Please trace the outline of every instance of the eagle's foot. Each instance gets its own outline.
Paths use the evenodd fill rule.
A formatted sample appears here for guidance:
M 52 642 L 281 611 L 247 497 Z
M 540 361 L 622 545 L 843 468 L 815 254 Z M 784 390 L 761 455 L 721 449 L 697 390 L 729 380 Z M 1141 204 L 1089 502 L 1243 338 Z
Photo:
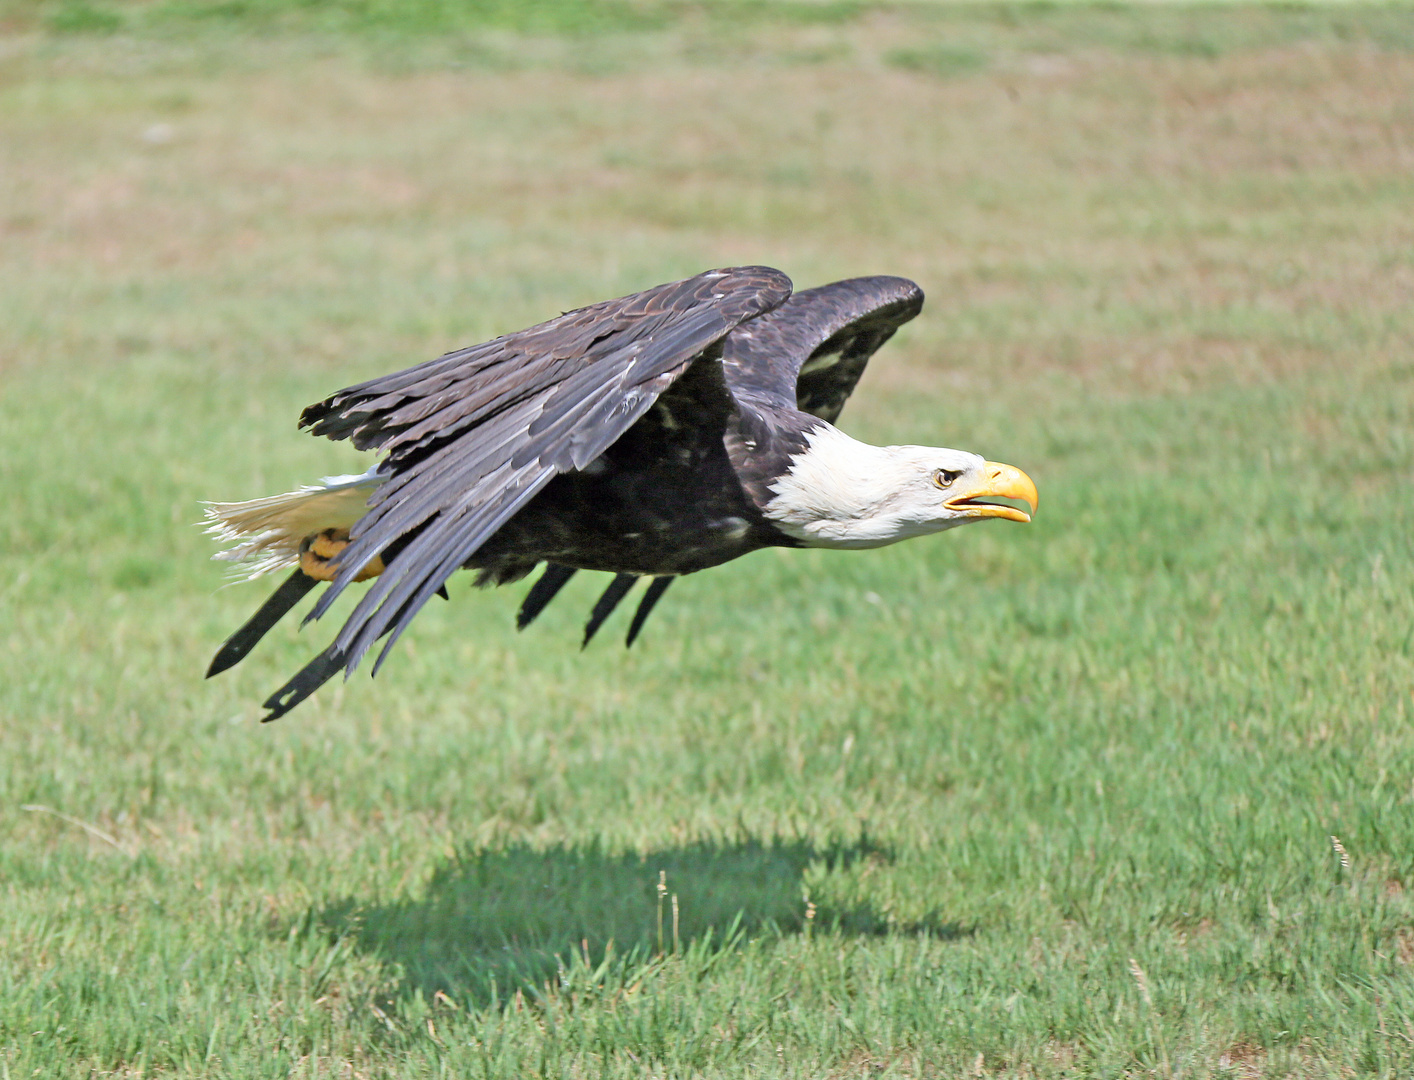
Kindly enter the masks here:
M 306 575 L 319 581 L 332 581 L 341 568 L 334 560 L 350 543 L 349 529 L 330 528 L 306 537 L 300 542 L 299 567 Z M 352 580 L 361 581 L 375 577 L 382 573 L 385 567 L 381 557 L 376 556 L 366 564 Z

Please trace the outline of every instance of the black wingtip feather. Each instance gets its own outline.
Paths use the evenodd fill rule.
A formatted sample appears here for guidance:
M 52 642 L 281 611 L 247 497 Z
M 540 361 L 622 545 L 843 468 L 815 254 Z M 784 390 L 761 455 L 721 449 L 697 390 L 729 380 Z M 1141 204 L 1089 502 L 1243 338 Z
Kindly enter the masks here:
M 318 582 L 297 568 L 245 623 L 227 639 L 212 660 L 205 677 L 210 678 L 227 670 L 241 661 L 274 625 L 298 603 Z
M 625 648 L 631 647 L 638 636 L 649 615 L 660 598 L 675 579 L 671 576 L 660 576 L 653 579 L 641 600 L 629 627 L 625 642 Z
M 603 623 L 614 610 L 638 580 L 638 575 L 620 573 L 616 575 L 594 606 L 585 628 L 582 650 L 588 645 Z
M 280 718 L 306 699 L 337 673 L 344 665 L 343 656 L 332 645 L 312 660 L 261 706 L 272 711 L 262 718 L 262 722 L 269 722 Z
M 553 563 L 547 563 L 544 571 L 528 592 L 517 614 L 516 623 L 517 630 L 523 630 L 532 623 L 576 572 L 575 568 Z

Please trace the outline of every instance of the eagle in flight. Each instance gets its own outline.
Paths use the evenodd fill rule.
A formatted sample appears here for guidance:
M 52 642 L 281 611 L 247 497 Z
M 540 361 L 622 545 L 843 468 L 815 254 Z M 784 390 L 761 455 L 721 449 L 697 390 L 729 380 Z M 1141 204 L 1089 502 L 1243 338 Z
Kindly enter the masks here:
M 1030 515 L 997 497 L 1037 505 L 1036 487 L 1024 472 L 965 451 L 917 446 L 869 446 L 833 426 L 872 354 L 922 308 L 923 292 L 910 280 L 885 276 L 850 279 L 793 294 L 789 277 L 770 267 L 718 269 L 566 313 L 547 322 L 345 389 L 303 411 L 299 427 L 384 455 L 368 472 L 249 502 L 209 504 L 210 531 L 231 546 L 215 557 L 240 562 L 250 577 L 293 566 L 292 575 L 214 656 L 207 677 L 232 667 L 319 582 L 329 583 L 304 622 L 319 618 L 355 582 L 374 580 L 331 644 L 266 701 L 267 721 L 284 715 L 340 670 L 347 673 L 386 635 L 374 672 L 423 605 L 460 569 L 475 569 L 477 585 L 513 583 L 546 564 L 519 611 L 518 626 L 526 627 L 578 569 L 616 575 L 590 615 L 585 643 L 641 576 L 651 579 L 628 630 L 629 645 L 672 580 L 765 547 L 871 548 L 993 517 L 1027 523 Z

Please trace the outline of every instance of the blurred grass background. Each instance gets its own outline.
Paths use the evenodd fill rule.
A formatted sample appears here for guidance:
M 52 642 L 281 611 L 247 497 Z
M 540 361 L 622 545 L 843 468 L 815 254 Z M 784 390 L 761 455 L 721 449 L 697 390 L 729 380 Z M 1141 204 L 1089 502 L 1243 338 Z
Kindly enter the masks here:
M 1411 736 L 1410 472 L 1414 461 L 1414 14 L 1406 7 L 477 2 L 0 2 L 0 1071 L 5 1076 L 1408 1076 L 1414 1067 L 1414 740 Z M 961 446 L 1024 467 L 1042 490 L 1033 526 L 983 526 L 871 553 L 765 552 L 677 585 L 631 654 L 606 634 L 582 655 L 576 631 L 601 582 L 579 581 L 523 636 L 511 627 L 520 587 L 426 609 L 380 678 L 332 686 L 277 726 L 259 728 L 257 705 L 332 632 L 284 626 L 228 677 L 200 680 L 210 653 L 264 596 L 264 585 L 227 588 L 198 528 L 199 500 L 249 498 L 363 464 L 348 448 L 295 434 L 298 409 L 338 387 L 594 301 L 716 265 L 779 265 L 802 287 L 857 273 L 905 273 L 925 286 L 928 308 L 873 363 L 842 425 L 861 438 Z

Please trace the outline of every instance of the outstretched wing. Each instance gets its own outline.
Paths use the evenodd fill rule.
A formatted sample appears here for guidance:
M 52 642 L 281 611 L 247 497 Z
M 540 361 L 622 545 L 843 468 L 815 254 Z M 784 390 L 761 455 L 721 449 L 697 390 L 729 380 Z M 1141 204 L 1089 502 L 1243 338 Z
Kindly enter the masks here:
M 835 421 L 873 353 L 920 311 L 925 297 L 914 282 L 898 277 L 878 276 L 850 279 L 799 292 L 774 310 L 729 333 L 722 359 L 728 385 L 735 397 L 797 408 L 831 422 Z
M 585 467 L 621 436 L 695 359 L 720 355 L 722 337 L 739 324 L 780 305 L 790 296 L 790 279 L 770 267 L 748 267 L 714 271 L 571 312 L 543 324 L 342 391 L 304 411 L 300 424 L 316 433 L 387 453 L 379 471 L 389 476 L 369 500 L 370 511 L 353 527 L 351 544 L 339 555 L 341 570 L 309 617 L 319 618 L 371 558 L 392 551 L 387 568 L 356 607 L 329 650 L 329 660 L 350 672 L 379 636 L 392 634 L 379 660 L 438 587 L 556 474 Z

